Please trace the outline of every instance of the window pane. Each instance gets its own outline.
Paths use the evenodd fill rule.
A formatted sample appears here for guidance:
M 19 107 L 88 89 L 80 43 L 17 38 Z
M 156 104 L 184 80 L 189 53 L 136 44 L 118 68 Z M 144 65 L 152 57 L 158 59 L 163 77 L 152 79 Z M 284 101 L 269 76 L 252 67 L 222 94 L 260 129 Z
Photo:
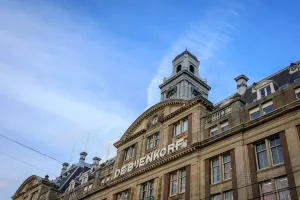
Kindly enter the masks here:
M 213 195 L 211 198 L 211 200 L 220 200 L 221 198 L 220 199 L 220 194 L 216 194 L 218 195 Z
M 273 165 L 275 165 L 283 163 L 283 155 L 281 146 L 276 146 L 278 147 L 271 148 L 272 158 Z
M 227 191 L 229 192 L 225 192 L 224 195 L 224 200 L 233 200 L 233 198 L 232 191 Z
M 186 170 L 184 169 L 185 170 L 181 170 L 180 173 L 180 184 L 179 182 L 180 186 L 180 193 L 183 192 L 185 192 L 186 178 Z
M 135 153 L 135 146 L 132 147 L 131 157 L 134 157 Z
M 211 131 L 211 136 L 215 136 L 218 135 L 218 131 L 216 130 L 212 132 Z
M 271 193 L 273 193 L 272 189 L 272 185 L 271 180 L 269 180 L 262 182 L 260 185 L 260 192 L 263 200 L 276 200 L 276 196 L 273 194 Z
M 149 136 L 151 137 L 148 137 L 147 144 L 148 142 L 147 149 L 149 149 L 153 148 L 153 136 Z
M 300 92 L 296 93 L 296 99 L 299 100 L 300 98 Z
M 251 119 L 252 120 L 256 119 L 260 117 L 260 112 L 258 111 L 256 112 L 255 112 L 250 115 Z
M 271 94 L 271 89 L 269 85 L 268 87 L 267 85 L 266 90 L 267 95 Z
M 188 129 L 188 120 L 186 119 L 187 120 L 183 120 L 183 132 L 187 131 Z
M 175 126 L 174 130 L 174 134 L 175 136 L 180 134 L 180 123 L 177 123 Z
M 266 151 L 262 151 L 262 152 L 257 153 L 258 161 L 258 167 L 259 169 L 263 169 L 268 167 L 267 153 Z
M 159 139 L 159 134 L 156 134 L 155 137 L 155 145 L 156 147 L 159 143 L 160 137 Z
M 291 198 L 288 184 L 288 180 L 287 177 L 281 177 L 276 179 L 276 189 L 278 193 L 278 196 L 279 200 L 290 200 Z
M 263 114 L 266 114 L 272 112 L 274 109 L 273 105 L 270 105 L 264 108 L 263 109 Z
M 223 127 L 221 129 L 222 133 L 223 132 L 229 129 L 229 126 L 228 125 Z
M 212 174 L 212 183 L 216 183 L 220 181 L 220 170 L 219 163 L 219 159 L 218 158 L 211 161 L 212 169 L 211 168 L 212 172 L 211 172 Z
M 265 93 L 264 87 L 263 89 L 260 89 L 261 96 L 262 98 L 266 96 Z

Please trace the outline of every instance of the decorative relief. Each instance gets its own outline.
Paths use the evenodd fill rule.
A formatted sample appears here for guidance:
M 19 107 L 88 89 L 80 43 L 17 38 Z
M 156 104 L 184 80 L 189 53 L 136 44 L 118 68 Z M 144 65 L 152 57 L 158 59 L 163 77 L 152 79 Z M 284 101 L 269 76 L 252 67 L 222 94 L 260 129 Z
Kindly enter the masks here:
M 148 129 L 155 126 L 159 123 L 161 123 L 164 117 L 163 111 L 160 112 L 155 114 L 148 119 L 147 125 L 147 129 Z
M 289 69 L 289 74 L 295 73 L 296 72 L 300 70 L 300 63 L 291 63 Z
M 225 107 L 222 109 L 206 117 L 205 122 L 205 124 L 208 124 L 214 121 L 219 119 L 224 116 L 229 114 L 233 111 L 232 110 L 231 106 L 226 106 L 228 107 Z

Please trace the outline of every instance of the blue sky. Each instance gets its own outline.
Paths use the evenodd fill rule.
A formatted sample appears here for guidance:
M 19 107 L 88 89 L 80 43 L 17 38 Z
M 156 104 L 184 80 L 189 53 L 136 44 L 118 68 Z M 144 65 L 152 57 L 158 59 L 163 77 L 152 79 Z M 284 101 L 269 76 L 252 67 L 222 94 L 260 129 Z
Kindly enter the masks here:
M 0 133 L 10 137 L 63 161 L 77 162 L 80 153 L 84 148 L 87 134 L 91 133 L 87 149 L 89 162 L 96 155 L 104 159 L 115 155 L 115 149 L 111 146 L 124 132 L 131 122 L 148 107 L 158 102 L 160 95 L 158 87 L 164 77 L 170 75 L 172 59 L 187 48 L 200 59 L 200 76 L 207 79 L 212 89 L 209 94 L 209 100 L 215 103 L 236 92 L 235 77 L 243 73 L 249 77 L 251 83 L 259 80 L 295 61 L 300 60 L 299 51 L 300 40 L 299 33 L 299 1 L 289 1 L 284 4 L 280 1 L 254 0 L 243 0 L 163 1 L 154 0 L 148 1 L 110 1 L 94 0 L 80 1 L 54 0 L 42 1 L 30 0 L 26 1 L 2 0 L 0 6 Z M 20 185 L 28 176 L 35 174 L 43 177 L 47 173 L 37 168 L 45 169 L 52 179 L 61 172 L 61 164 L 25 149 L 0 137 L 0 152 L 4 153 L 32 164 L 38 169 L 1 154 L 0 187 L 0 199 L 9 199 Z M 74 157 L 70 155 L 75 144 Z M 107 156 L 108 146 L 112 148 Z

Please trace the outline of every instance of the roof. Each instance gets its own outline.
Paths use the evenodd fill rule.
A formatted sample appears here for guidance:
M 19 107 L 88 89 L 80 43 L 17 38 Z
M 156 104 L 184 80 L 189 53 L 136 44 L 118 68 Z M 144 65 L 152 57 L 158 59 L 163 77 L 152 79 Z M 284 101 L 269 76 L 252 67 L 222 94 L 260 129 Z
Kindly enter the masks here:
M 289 68 L 291 66 L 288 66 L 267 77 L 263 79 L 256 83 L 254 83 L 246 89 L 245 93 L 242 96 L 242 100 L 243 100 L 247 103 L 252 103 L 256 98 L 257 100 L 257 93 L 255 92 L 253 93 L 252 91 L 253 87 L 261 82 L 266 80 L 270 80 L 274 82 L 279 88 L 284 85 L 288 84 L 289 85 L 295 82 L 294 81 L 294 80 L 300 77 L 300 71 L 297 71 L 291 74 L 288 72 L 290 71 Z M 298 61 L 294 63 L 296 64 L 300 64 L 300 61 Z
M 191 53 L 186 49 L 185 51 L 175 57 L 173 61 L 177 60 L 178 59 L 185 54 L 187 54 L 197 61 L 199 62 L 196 56 Z

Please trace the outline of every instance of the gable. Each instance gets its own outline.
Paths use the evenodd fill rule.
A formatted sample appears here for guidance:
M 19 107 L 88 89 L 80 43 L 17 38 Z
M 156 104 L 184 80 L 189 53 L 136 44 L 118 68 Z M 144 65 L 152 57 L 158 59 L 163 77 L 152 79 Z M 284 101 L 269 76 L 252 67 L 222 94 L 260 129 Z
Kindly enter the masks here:
M 40 182 L 41 178 L 37 176 L 33 175 L 33 176 L 28 177 L 21 185 L 18 189 L 14 195 L 14 197 L 17 196 L 21 195 L 29 191 L 33 188 L 37 186 Z
M 122 141 L 124 141 L 128 139 L 144 132 L 148 129 L 155 125 L 159 123 L 160 119 L 183 106 L 188 101 L 184 100 L 168 100 L 159 103 L 155 105 L 148 109 L 137 118 L 129 127 L 122 136 L 119 141 L 114 144 L 118 149 L 118 147 Z M 154 123 L 152 122 L 157 121 Z

